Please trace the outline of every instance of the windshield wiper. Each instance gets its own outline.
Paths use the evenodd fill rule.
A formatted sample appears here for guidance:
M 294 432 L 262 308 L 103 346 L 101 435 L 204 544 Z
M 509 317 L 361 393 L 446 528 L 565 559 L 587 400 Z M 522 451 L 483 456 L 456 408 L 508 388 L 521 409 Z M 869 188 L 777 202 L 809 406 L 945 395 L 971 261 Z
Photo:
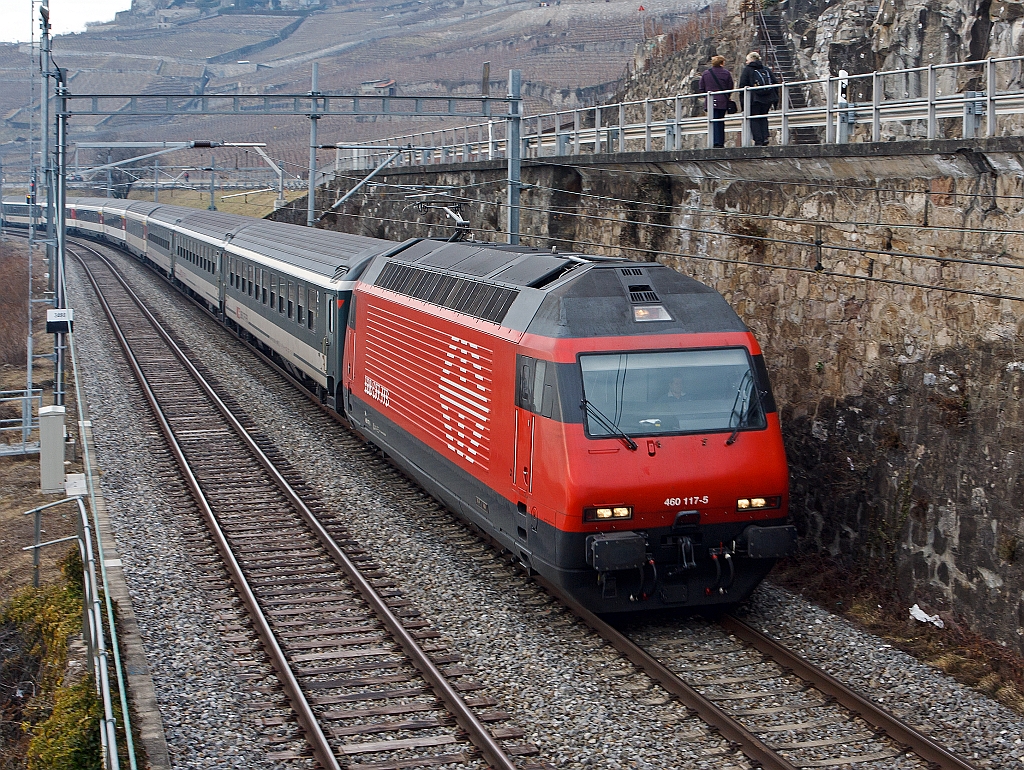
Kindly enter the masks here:
M 741 380 L 730 415 L 730 424 L 734 415 L 737 417 L 737 423 L 733 431 L 726 442 L 726 446 L 730 446 L 736 441 L 741 428 L 746 421 L 745 413 L 747 409 L 747 403 L 751 390 L 756 391 L 756 386 L 749 368 Z M 740 407 L 737 411 L 737 405 Z
M 612 422 L 595 406 L 585 398 L 581 402 L 581 406 L 598 420 L 604 428 L 623 440 L 631 451 L 637 451 L 638 447 L 637 443 L 628 435 Z

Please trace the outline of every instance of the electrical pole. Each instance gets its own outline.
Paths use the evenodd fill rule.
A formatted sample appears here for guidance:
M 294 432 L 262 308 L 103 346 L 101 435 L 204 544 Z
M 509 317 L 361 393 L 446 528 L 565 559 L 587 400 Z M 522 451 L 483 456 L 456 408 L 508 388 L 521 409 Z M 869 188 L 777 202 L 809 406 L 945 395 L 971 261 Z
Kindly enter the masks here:
M 66 165 L 67 143 L 67 100 L 66 69 L 58 69 L 56 73 L 58 106 L 57 125 L 57 156 L 56 193 L 54 204 L 56 223 L 55 227 L 57 248 L 56 261 L 55 306 L 58 310 L 67 308 L 65 279 L 66 257 Z M 55 370 L 54 403 L 58 405 L 64 405 L 65 397 L 65 333 L 58 332 L 55 336 L 56 360 Z
M 515 69 L 509 71 L 508 89 L 509 107 L 506 129 L 506 150 L 508 177 L 507 182 L 507 224 L 508 244 L 519 245 L 520 219 L 521 158 L 521 130 L 522 110 L 521 87 L 521 70 Z
M 209 211 L 216 211 L 215 198 L 215 159 L 211 152 L 210 180 L 209 197 L 210 202 L 208 208 Z
M 158 185 L 159 163 L 158 158 L 154 158 L 154 203 L 159 203 L 158 189 Z
M 106 197 L 108 198 L 112 197 L 112 153 L 108 150 L 107 158 L 106 181 Z
M 310 95 L 312 99 L 311 112 L 309 116 L 310 122 L 310 141 L 307 209 L 307 227 L 314 227 L 315 218 L 316 159 L 317 131 L 317 124 L 320 116 L 317 112 L 317 97 L 321 95 L 318 90 L 318 62 L 312 62 L 312 75 Z
M 52 281 L 54 274 L 54 207 L 53 173 L 50 144 L 50 90 L 49 86 L 50 74 L 51 44 L 48 4 L 40 5 L 41 53 L 41 65 L 42 85 L 40 105 L 41 127 L 41 161 L 46 202 L 46 261 Z

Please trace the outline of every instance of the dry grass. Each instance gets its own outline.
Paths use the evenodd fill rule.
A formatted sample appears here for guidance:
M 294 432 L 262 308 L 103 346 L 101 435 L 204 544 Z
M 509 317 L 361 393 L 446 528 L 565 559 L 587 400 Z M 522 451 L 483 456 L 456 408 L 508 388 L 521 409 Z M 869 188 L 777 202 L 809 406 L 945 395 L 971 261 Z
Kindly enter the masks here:
M 1024 660 L 998 644 L 973 632 L 955 618 L 943 614 L 946 627 L 941 629 L 909 619 L 907 602 L 890 587 L 880 583 L 880 571 L 866 567 L 852 568 L 824 556 L 803 556 L 779 562 L 772 574 L 772 580 L 829 610 L 843 615 L 859 626 L 881 637 L 920 660 L 943 671 L 962 683 L 977 689 L 1019 713 L 1024 714 Z
M 21 242 L 9 239 L 0 243 L 0 284 L 5 290 L 0 293 L 0 364 L 24 366 L 25 362 L 28 321 L 27 299 L 28 289 L 28 266 L 24 247 L 20 248 Z
M 273 212 L 273 203 L 277 196 L 277 192 L 266 192 L 243 195 L 224 199 L 222 195 L 235 195 L 235 190 L 215 192 L 215 201 L 218 211 L 261 218 Z M 205 210 L 209 205 L 209 191 L 194 189 L 175 189 L 173 190 L 161 190 L 159 195 L 160 203 Z M 143 188 L 130 192 L 129 199 L 152 200 L 152 191 Z M 290 201 L 305 195 L 305 190 L 285 190 L 285 198 Z

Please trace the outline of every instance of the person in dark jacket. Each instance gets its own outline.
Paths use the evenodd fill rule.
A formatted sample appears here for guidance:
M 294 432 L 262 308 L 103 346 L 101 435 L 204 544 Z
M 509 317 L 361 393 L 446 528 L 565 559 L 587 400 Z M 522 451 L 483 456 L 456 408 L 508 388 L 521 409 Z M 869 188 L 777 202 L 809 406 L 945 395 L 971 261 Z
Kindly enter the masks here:
M 746 64 L 741 74 L 739 82 L 739 88 L 764 86 L 776 82 L 770 70 L 764 65 L 758 52 L 750 52 L 746 58 Z M 766 89 L 751 92 L 750 114 L 754 116 L 765 115 L 778 99 L 777 89 Z M 752 137 L 755 145 L 768 146 L 768 118 L 752 118 L 750 124 Z M 743 93 L 740 92 L 740 106 L 743 106 Z
M 712 57 L 710 61 L 711 67 L 703 73 L 698 86 L 698 91 L 702 93 L 713 92 L 728 92 L 735 88 L 734 81 L 731 74 L 724 66 L 725 61 L 724 57 L 717 55 Z M 727 93 L 715 93 L 713 100 L 713 146 L 717 148 L 724 147 L 725 137 L 725 127 L 724 123 L 731 95 Z

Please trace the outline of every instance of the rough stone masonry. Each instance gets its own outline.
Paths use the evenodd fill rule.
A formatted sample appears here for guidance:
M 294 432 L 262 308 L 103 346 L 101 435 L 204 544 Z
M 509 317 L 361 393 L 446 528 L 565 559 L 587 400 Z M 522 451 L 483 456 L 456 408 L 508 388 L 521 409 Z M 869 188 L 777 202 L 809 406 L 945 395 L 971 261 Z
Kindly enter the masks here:
M 522 230 L 526 244 L 663 262 L 714 286 L 731 302 L 765 348 L 782 417 L 791 469 L 792 511 L 807 550 L 819 549 L 876 567 L 908 600 L 964 618 L 973 628 L 1024 653 L 1024 424 L 1021 402 L 1024 383 L 1024 143 L 1018 138 L 998 138 L 967 145 L 954 141 L 768 148 L 754 156 L 741 150 L 534 159 L 524 163 Z M 382 174 L 327 221 L 327 226 L 390 239 L 451 235 L 451 223 L 439 209 L 421 210 L 392 185 L 451 185 L 479 239 L 503 239 L 504 166 L 486 163 L 402 169 Z M 355 182 L 355 174 L 322 195 L 339 195 Z M 277 216 L 303 218 L 304 200 Z

